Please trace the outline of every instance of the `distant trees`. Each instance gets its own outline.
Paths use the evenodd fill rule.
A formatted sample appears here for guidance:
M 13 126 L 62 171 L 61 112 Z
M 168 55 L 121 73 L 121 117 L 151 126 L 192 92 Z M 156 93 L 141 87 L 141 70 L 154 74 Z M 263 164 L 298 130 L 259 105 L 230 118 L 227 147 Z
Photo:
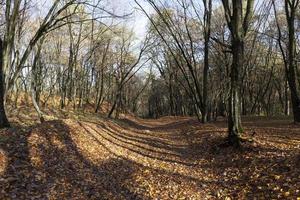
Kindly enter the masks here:
M 287 30 L 287 37 L 286 41 L 283 37 L 284 37 L 282 27 L 279 21 L 278 10 L 277 12 L 276 4 L 274 0 L 272 0 L 273 7 L 274 9 L 276 22 L 278 30 L 278 41 L 284 62 L 285 70 L 286 75 L 290 90 L 294 121 L 300 123 L 300 101 L 299 90 L 300 84 L 299 79 L 300 81 L 300 75 L 298 66 L 296 58 L 297 56 L 297 45 L 296 40 L 297 36 L 296 18 L 299 13 L 299 8 L 300 0 L 284 0 L 284 10 L 286 22 Z M 284 41 L 286 44 L 284 48 L 284 44 L 283 46 Z
M 298 96 L 299 90 L 299 64 L 297 60 L 298 48 L 297 38 L 299 34 L 299 28 L 295 25 L 299 15 L 299 1 L 266 1 L 260 2 L 252 0 L 240 0 L 236 1 L 222 0 L 221 4 L 210 1 L 203 1 L 201 6 L 199 2 L 185 0 L 179 1 L 159 1 L 149 0 L 148 3 L 153 9 L 154 14 L 150 15 L 137 0 L 136 2 L 149 19 L 151 24 L 152 38 L 158 45 L 149 52 L 153 64 L 161 75 L 156 80 L 156 84 L 161 84 L 161 79 L 166 85 L 160 89 L 169 93 L 169 95 L 153 90 L 149 97 L 149 107 L 151 115 L 156 112 L 155 115 L 178 114 L 174 111 L 174 105 L 181 105 L 182 110 L 189 110 L 193 112 L 178 112 L 184 115 L 195 115 L 205 123 L 206 115 L 208 120 L 215 119 L 219 116 L 228 116 L 228 140 L 231 145 L 239 146 L 242 130 L 241 115 L 289 115 L 290 99 L 292 104 L 294 120 L 298 121 L 299 100 Z M 273 5 L 284 5 L 283 9 L 274 9 L 275 13 L 269 12 Z M 181 98 L 175 98 L 175 86 L 177 95 L 186 100 L 183 104 Z M 278 26 L 278 36 L 274 28 L 274 24 Z M 166 106 L 171 108 L 166 112 Z M 291 97 L 287 96 L 291 91 Z M 282 13 L 287 16 L 282 17 Z
M 114 111 L 116 110 L 116 118 L 119 114 L 119 108 L 121 108 L 122 103 L 122 94 L 125 86 L 135 75 L 143 66 L 147 61 L 142 61 L 142 57 L 144 53 L 147 49 L 148 44 L 147 37 L 141 47 L 139 52 L 137 58 L 130 52 L 132 45 L 133 40 L 132 39 L 133 35 L 129 31 L 129 33 L 124 30 L 121 30 L 120 37 L 118 38 L 118 42 L 115 47 L 115 51 L 117 52 L 116 58 L 117 62 L 113 68 L 113 77 L 115 80 L 115 97 L 108 115 L 109 118 L 112 117 Z
M 0 128 L 9 126 L 5 111 L 5 100 L 11 100 L 14 95 L 15 106 L 21 94 L 30 95 L 33 106 L 37 112 L 41 122 L 44 121 L 43 107 L 47 106 L 49 99 L 59 100 L 60 109 L 70 108 L 83 110 L 93 104 L 93 110 L 97 113 L 104 101 L 111 103 L 111 116 L 113 111 L 121 106 L 125 85 L 133 78 L 139 79 L 136 73 L 143 66 L 142 57 L 147 45 L 141 47 L 140 54 L 136 56 L 133 49 L 134 37 L 131 31 L 121 26 L 116 26 L 113 20 L 102 22 L 102 15 L 105 19 L 122 18 L 126 16 L 118 16 L 104 9 L 99 1 L 88 1 L 70 0 L 66 1 L 54 0 L 43 16 L 31 15 L 32 2 L 20 0 L 7 0 L 1 7 L 5 14 L 2 19 L 4 23 L 2 27 L 3 35 L 0 51 L 1 56 L 0 101 Z M 24 29 L 27 25 L 30 29 Z
M 243 130 L 241 120 L 243 115 L 288 115 L 291 108 L 295 122 L 300 122 L 300 102 L 299 91 L 300 85 L 299 54 L 299 0 L 265 1 L 243 0 L 222 0 L 218 2 L 210 0 L 195 1 L 191 0 L 158 0 L 134 1 L 149 20 L 147 33 L 138 45 L 133 31 L 120 24 L 120 20 L 127 20 L 126 16 L 118 16 L 106 10 L 102 5 L 102 1 L 74 0 L 63 1 L 55 0 L 42 16 L 32 15 L 32 2 L 24 0 L 6 0 L 0 7 L 3 13 L 1 30 L 3 34 L 0 38 L 0 108 L 0 127 L 9 127 L 4 107 L 18 106 L 19 94 L 24 94 L 26 102 L 36 109 L 41 122 L 45 117 L 44 110 L 49 106 L 55 106 L 61 109 L 86 110 L 97 113 L 104 111 L 108 117 L 118 118 L 121 113 L 130 112 L 145 117 L 158 117 L 166 115 L 196 116 L 202 122 L 217 120 L 218 116 L 228 117 L 228 142 L 235 146 L 239 146 Z M 152 9 L 151 14 L 145 9 L 144 3 Z
M 15 48 L 16 42 L 16 35 L 18 36 L 22 32 L 26 15 L 25 13 L 28 9 L 29 5 L 28 1 L 16 0 L 6 0 L 3 8 L 5 15 L 4 19 L 5 25 L 4 32 L 4 36 L 2 40 L 2 68 L 0 76 L 2 77 L 2 88 L 0 96 L 1 98 L 3 95 L 3 101 L 6 102 L 6 95 L 13 85 L 19 74 L 26 66 L 26 62 L 34 47 L 43 35 L 60 25 L 68 17 L 62 17 L 61 14 L 64 10 L 73 5 L 79 3 L 74 0 L 71 0 L 63 4 L 60 0 L 55 0 L 49 10 L 46 14 L 40 25 L 32 36 L 28 44 L 22 47 L 25 49 L 22 55 L 20 50 Z M 8 126 L 8 124 L 5 116 L 5 112 L 1 112 L 3 123 L 0 123 L 0 127 L 4 127 Z M 0 109 L 4 111 L 4 105 L 0 105 Z
M 182 78 L 180 84 L 188 94 L 194 103 L 193 109 L 195 109 L 194 114 L 205 123 L 207 120 L 208 101 L 207 97 L 209 80 L 208 82 L 209 64 L 208 60 L 209 54 L 210 26 L 212 7 L 211 1 L 203 1 L 203 5 L 205 9 L 203 19 L 195 8 L 199 5 L 195 5 L 192 1 L 181 0 L 183 1 L 178 1 L 179 7 L 168 7 L 159 1 L 148 0 L 149 5 L 155 10 L 157 16 L 151 17 L 144 9 L 143 11 L 148 17 L 151 23 L 151 30 L 157 33 L 152 35 L 164 48 L 165 65 L 160 67 L 160 72 L 162 72 L 162 67 L 170 66 L 171 68 L 167 70 L 171 75 L 175 65 Z M 170 103 L 171 113 L 174 114 L 173 109 L 174 105 L 172 95 L 173 97 L 172 85 L 169 85 Z M 199 50 L 203 44 L 205 48 L 204 53 L 204 63 L 201 63 L 201 56 Z M 152 55 L 152 59 L 155 65 L 162 65 L 157 62 L 157 57 L 162 55 Z M 200 22 L 196 21 L 197 17 L 200 17 Z M 144 8 L 136 1 L 142 10 Z M 202 75 L 199 74 L 199 70 L 203 70 L 202 71 Z M 205 66 L 201 69 L 201 64 Z M 170 3 L 175 3 L 174 1 L 170 1 Z M 201 29 L 201 33 L 197 31 Z M 158 54 L 161 52 L 156 52 L 154 53 Z M 172 79 L 176 77 L 168 77 Z M 171 83 L 170 79 L 168 82 Z

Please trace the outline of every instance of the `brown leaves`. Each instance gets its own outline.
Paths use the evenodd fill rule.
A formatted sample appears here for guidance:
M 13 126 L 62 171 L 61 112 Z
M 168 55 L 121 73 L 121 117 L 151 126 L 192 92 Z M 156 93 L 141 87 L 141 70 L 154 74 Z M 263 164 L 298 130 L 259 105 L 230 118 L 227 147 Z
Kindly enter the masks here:
M 96 117 L 81 117 L 81 119 L 56 120 L 21 130 L 17 129 L 11 132 L 5 142 L 0 144 L 0 198 L 43 199 L 228 199 L 296 199 L 299 195 L 300 176 L 298 164 L 299 160 L 299 153 L 297 148 L 300 144 L 299 133 L 300 127 L 291 126 L 286 121 L 274 122 L 274 127 L 272 121 L 246 121 L 246 131 L 254 130 L 258 133 L 255 137 L 255 147 L 249 143 L 241 150 L 230 148 L 215 148 L 226 136 L 226 122 L 219 122 L 203 125 L 193 119 L 185 118 L 165 118 L 161 120 L 143 120 L 130 118 L 123 122 L 102 120 Z

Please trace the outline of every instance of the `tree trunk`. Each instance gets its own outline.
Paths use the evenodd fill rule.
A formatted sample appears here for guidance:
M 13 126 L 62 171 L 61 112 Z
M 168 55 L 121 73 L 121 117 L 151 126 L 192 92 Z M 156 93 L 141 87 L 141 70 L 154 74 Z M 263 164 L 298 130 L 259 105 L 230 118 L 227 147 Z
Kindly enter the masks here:
M 113 113 L 115 109 L 117 104 L 117 100 L 115 100 L 113 105 L 108 115 L 108 118 L 111 118 Z
M 103 99 L 104 83 L 104 71 L 102 66 L 101 72 L 100 91 L 98 96 L 96 96 L 97 98 L 95 113 L 97 113 L 99 110 L 101 106 Z M 99 92 L 99 89 L 98 90 Z
M 43 112 L 40 109 L 38 100 L 37 95 L 37 77 L 40 76 L 41 76 L 41 74 L 37 74 L 37 66 L 39 62 L 40 55 L 43 41 L 43 39 L 42 39 L 37 48 L 37 51 L 35 56 L 34 59 L 32 67 L 31 82 L 31 92 L 32 102 L 35 109 L 38 115 L 40 122 L 42 123 L 45 121 L 43 116 Z
M 121 98 L 121 93 L 118 89 L 118 91 L 115 98 L 112 108 L 111 107 L 110 111 L 108 115 L 108 118 L 111 118 L 115 110 L 118 106 L 119 99 Z
M 289 105 L 288 90 L 288 85 L 287 81 L 285 81 L 285 85 L 284 88 L 285 86 L 284 90 L 285 94 L 284 95 L 285 100 L 284 107 L 284 112 L 286 116 L 289 116 L 290 114 Z
M 242 131 L 241 119 L 240 106 L 240 87 L 239 72 L 242 67 L 243 61 L 243 42 L 237 39 L 234 39 L 233 42 L 232 52 L 233 56 L 233 61 L 231 69 L 231 77 L 230 75 L 231 81 L 230 95 L 229 102 L 229 108 L 228 125 L 229 133 L 228 138 L 230 143 L 235 146 L 239 146 L 239 142 L 240 134 Z
M 205 24 L 204 29 L 204 36 L 205 40 L 204 45 L 204 60 L 203 79 L 203 96 L 202 115 L 202 120 L 201 118 L 202 123 L 206 123 L 207 121 L 207 116 L 208 96 L 208 80 L 209 60 L 209 46 L 211 31 L 211 24 L 212 4 L 212 0 L 207 1 L 203 1 L 203 2 L 205 10 L 204 17 Z
M 287 22 L 288 26 L 288 50 L 287 54 L 288 62 L 287 77 L 291 94 L 291 99 L 293 111 L 294 121 L 296 123 L 300 123 L 300 100 L 299 95 L 297 89 L 297 85 L 296 70 L 297 66 L 295 58 L 296 58 L 296 49 L 295 28 L 295 16 L 297 7 L 295 2 L 291 3 L 285 2 L 285 6 Z
M 4 88 L 4 81 L 3 64 L 3 42 L 1 38 L 0 39 L 0 128 L 10 127 L 10 125 L 7 118 L 4 105 L 4 97 L 5 93 Z
M 240 72 L 243 68 L 244 58 L 244 40 L 246 35 L 249 28 L 250 20 L 253 14 L 254 0 L 231 0 L 233 1 L 226 0 L 222 0 L 223 5 L 225 12 L 225 17 L 229 28 L 231 33 L 231 40 L 232 62 L 230 76 L 230 86 L 229 105 L 228 128 L 228 140 L 229 144 L 237 147 L 240 146 L 240 134 L 243 130 L 242 131 L 241 118 L 241 112 L 240 93 L 241 89 Z M 244 7 L 242 6 L 247 5 Z M 243 9 L 246 8 L 246 10 Z

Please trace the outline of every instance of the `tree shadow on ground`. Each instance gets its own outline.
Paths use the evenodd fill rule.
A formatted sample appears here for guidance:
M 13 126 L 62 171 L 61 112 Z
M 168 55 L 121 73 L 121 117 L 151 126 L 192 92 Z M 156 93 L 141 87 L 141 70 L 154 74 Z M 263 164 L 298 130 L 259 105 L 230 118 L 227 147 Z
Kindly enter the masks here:
M 125 118 L 123 119 L 121 119 L 117 120 L 117 121 L 125 124 L 132 128 L 138 129 L 140 130 L 159 131 L 167 131 L 176 130 L 180 128 L 182 128 L 182 126 L 188 127 L 194 125 L 198 125 L 201 123 L 196 119 L 180 119 L 177 121 L 173 121 L 162 124 L 152 126 L 144 125 L 141 124 L 135 121 Z
M 140 155 L 147 158 L 172 163 L 178 164 L 182 164 L 188 166 L 193 166 L 194 164 L 190 162 L 185 162 L 177 157 L 182 156 L 174 149 L 177 147 L 170 147 L 170 144 L 167 152 L 166 147 L 160 146 L 156 144 L 151 141 L 147 141 L 147 139 L 141 140 L 137 140 L 132 137 L 126 137 L 126 134 L 121 135 L 116 132 L 112 132 L 112 131 L 104 128 L 96 129 L 92 127 L 87 125 L 82 125 L 80 122 L 80 126 L 91 136 L 93 135 L 87 128 L 91 129 L 98 136 L 100 136 L 101 140 L 104 140 L 113 145 Z M 93 137 L 99 141 L 100 139 L 96 137 Z
M 125 182 L 129 183 L 133 182 L 132 176 L 137 166 L 130 161 L 116 157 L 112 157 L 95 164 L 81 154 L 71 136 L 69 126 L 62 121 L 58 120 L 47 122 L 37 126 L 31 127 L 28 131 L 24 132 L 18 129 L 11 129 L 9 132 L 11 139 L 5 143 L 1 143 L 0 148 L 5 152 L 8 161 L 4 172 L 0 177 L 0 199 L 148 199 L 142 194 L 137 194 L 125 186 Z
M 230 147 L 226 149 L 215 147 L 223 141 L 226 136 L 226 131 L 218 129 L 196 131 L 198 130 L 189 131 L 184 128 L 194 125 L 198 125 L 192 120 L 188 120 L 177 122 L 173 122 L 162 125 L 150 126 L 143 126 L 136 122 L 129 120 L 121 120 L 134 129 L 141 130 L 161 130 L 170 132 L 165 136 L 181 141 L 185 141 L 188 143 L 180 148 L 169 146 L 167 150 L 180 155 L 181 160 L 194 163 L 198 160 L 205 160 L 207 164 L 201 164 L 193 167 L 210 170 L 216 180 L 211 182 L 211 184 L 217 184 L 217 187 L 224 190 L 232 191 L 230 195 L 240 198 L 283 198 L 288 199 L 300 194 L 296 187 L 300 185 L 300 172 L 297 166 L 300 159 L 299 153 L 296 149 L 297 143 L 299 147 L 299 133 L 288 133 L 285 128 L 288 122 L 284 121 L 281 128 L 280 124 L 276 124 L 277 127 L 276 132 L 269 128 L 270 122 L 266 123 L 265 126 L 260 121 L 259 137 L 255 139 L 260 143 L 255 145 L 251 144 L 244 145 L 242 149 L 238 150 Z M 149 145 L 153 148 L 161 148 L 166 150 L 164 146 L 160 146 L 147 141 L 147 137 L 143 137 L 143 141 L 138 141 Z M 121 137 L 120 133 L 114 132 L 116 136 Z M 279 145 L 289 146 L 289 148 L 283 148 Z M 224 126 L 224 124 L 218 123 L 218 127 Z M 289 128 L 293 131 L 296 127 L 293 126 Z M 173 135 L 179 135 L 179 137 L 170 137 Z M 121 133 L 126 136 L 126 132 Z M 239 196 L 242 192 L 244 196 Z M 198 179 L 195 176 L 193 180 Z M 199 125 L 198 129 L 201 129 Z
M 172 192 L 169 186 L 176 184 L 183 190 L 193 189 L 193 193 L 202 193 L 206 196 L 210 195 L 212 199 L 222 198 L 229 196 L 235 199 L 270 199 L 274 198 L 289 199 L 283 195 L 289 190 L 291 197 L 296 197 L 296 189 L 290 186 L 300 185 L 298 178 L 300 174 L 297 165 L 296 159 L 300 160 L 292 150 L 283 150 L 268 145 L 246 146 L 242 151 L 231 148 L 215 148 L 216 144 L 220 143 L 226 133 L 217 129 L 211 130 L 192 131 L 188 134 L 184 129 L 170 129 L 166 126 L 164 127 L 167 134 L 153 132 L 149 134 L 135 125 L 128 125 L 115 128 L 112 123 L 78 122 L 76 128 L 90 142 L 91 148 L 96 143 L 100 155 L 107 153 L 108 157 L 95 160 L 84 153 L 74 138 L 75 130 L 63 121 L 58 120 L 47 122 L 41 125 L 31 127 L 29 130 L 21 132 L 21 128 L 11 129 L 8 134 L 10 139 L 4 143 L 0 143 L 0 147 L 5 153 L 7 157 L 7 165 L 4 171 L 0 176 L 0 199 L 146 199 L 155 198 L 144 188 L 143 183 L 151 183 L 157 189 L 161 181 L 164 185 L 160 187 L 161 193 Z M 153 180 L 143 174 L 138 183 L 135 173 L 142 169 L 150 172 Z M 175 168 L 163 167 L 163 164 L 167 164 Z M 150 164 L 144 163 L 145 160 L 151 161 Z M 179 170 L 175 171 L 176 166 Z

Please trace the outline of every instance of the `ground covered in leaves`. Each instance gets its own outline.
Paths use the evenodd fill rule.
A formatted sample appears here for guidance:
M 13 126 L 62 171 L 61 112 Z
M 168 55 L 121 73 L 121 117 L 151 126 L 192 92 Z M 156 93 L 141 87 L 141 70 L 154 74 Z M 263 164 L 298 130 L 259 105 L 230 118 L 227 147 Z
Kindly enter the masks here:
M 248 118 L 244 119 L 244 126 L 247 134 L 251 135 L 255 132 L 254 143 L 244 144 L 242 150 L 237 150 L 230 147 L 225 148 L 217 146 L 226 138 L 226 123 L 223 119 L 204 125 L 191 118 L 167 117 L 156 120 L 143 120 L 130 117 L 120 120 L 111 120 L 89 115 L 65 115 L 49 120 L 45 124 L 26 123 L 31 117 L 27 115 L 10 119 L 14 122 L 12 128 L 0 131 L 0 199 L 174 199 L 296 199 L 300 197 L 300 147 L 300 126 L 293 125 L 290 120 L 282 119 L 267 119 L 262 117 Z

